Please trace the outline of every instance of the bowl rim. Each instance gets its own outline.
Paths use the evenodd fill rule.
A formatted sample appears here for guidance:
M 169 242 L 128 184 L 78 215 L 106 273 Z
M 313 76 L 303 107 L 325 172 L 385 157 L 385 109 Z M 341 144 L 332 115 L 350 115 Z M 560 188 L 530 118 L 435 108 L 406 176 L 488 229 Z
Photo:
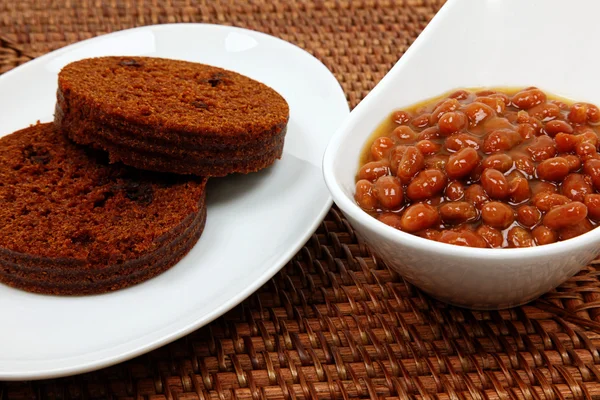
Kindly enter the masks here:
M 371 231 L 379 234 L 387 240 L 394 242 L 400 242 L 404 245 L 423 251 L 430 251 L 440 255 L 444 255 L 452 257 L 473 257 L 494 260 L 504 259 L 509 260 L 524 258 L 533 258 L 540 255 L 549 256 L 573 252 L 580 248 L 591 245 L 595 242 L 600 242 L 600 225 L 590 231 L 578 236 L 567 240 L 539 246 L 520 248 L 476 248 L 443 243 L 421 237 L 399 230 L 387 225 L 373 217 L 359 207 L 354 200 L 349 198 L 344 192 L 334 174 L 334 166 L 337 160 L 343 156 L 339 151 L 340 145 L 351 132 L 356 121 L 362 118 L 380 97 L 382 92 L 389 82 L 396 77 L 401 66 L 409 61 L 424 41 L 428 40 L 431 30 L 436 20 L 441 19 L 450 10 L 450 6 L 461 0 L 448 0 L 403 55 L 383 78 L 351 112 L 344 122 L 334 134 L 326 148 L 323 158 L 322 167 L 324 179 L 334 201 L 344 213 L 357 221 Z M 365 143 L 372 132 L 368 132 L 364 139 Z

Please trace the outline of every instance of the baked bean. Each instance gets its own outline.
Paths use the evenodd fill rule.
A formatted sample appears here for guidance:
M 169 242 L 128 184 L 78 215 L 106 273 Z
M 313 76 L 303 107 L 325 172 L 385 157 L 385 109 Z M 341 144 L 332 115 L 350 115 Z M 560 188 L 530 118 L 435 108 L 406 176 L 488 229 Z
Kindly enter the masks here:
M 483 168 L 492 168 L 504 173 L 511 169 L 513 166 L 513 160 L 510 155 L 502 153 L 500 154 L 494 154 L 489 156 L 485 159 L 482 164 Z
M 596 146 L 591 143 L 587 142 L 579 142 L 575 147 L 575 151 L 576 153 L 580 158 L 581 159 L 585 161 L 589 159 L 592 159 L 597 158 L 597 153 Z
M 550 100 L 550 103 L 557 105 L 561 110 L 562 111 L 568 111 L 569 109 L 569 105 L 566 104 L 566 103 L 559 100 Z
M 373 190 L 381 206 L 387 209 L 395 209 L 402 205 L 403 199 L 403 190 L 402 185 L 398 178 L 391 176 L 383 176 L 378 178 L 374 185 Z
M 460 200 L 464 197 L 465 193 L 464 194 L 465 190 L 463 184 L 458 181 L 452 181 L 446 186 L 445 191 L 444 193 L 446 198 L 451 201 L 456 201 Z
M 487 225 L 481 225 L 476 231 L 480 236 L 484 238 L 488 245 L 493 248 L 498 248 L 502 247 L 504 239 L 502 233 L 498 230 Z
M 568 120 L 572 123 L 579 124 L 583 124 L 587 122 L 587 105 L 584 103 L 576 103 L 571 106 L 570 111 L 568 115 Z
M 399 145 L 391 149 L 391 150 L 388 156 L 390 160 L 390 170 L 391 174 L 396 175 L 397 169 L 408 146 L 403 145 Z
M 585 161 L 584 166 L 584 170 L 583 168 L 584 173 L 590 177 L 592 183 L 596 189 L 600 191 L 600 160 L 596 159 L 590 159 Z
M 445 166 L 447 176 L 451 179 L 459 179 L 469 175 L 479 163 L 480 158 L 476 150 L 470 147 L 467 147 L 449 156 L 448 162 Z
M 535 245 L 534 239 L 529 231 L 519 226 L 515 226 L 510 228 L 507 235 L 507 241 L 509 247 L 514 248 L 531 247 Z
M 430 120 L 431 114 L 426 113 L 411 119 L 413 120 L 409 123 L 413 126 L 417 128 L 424 128 L 428 126 L 429 126 L 429 122 Z
M 533 204 L 541 211 L 546 212 L 555 207 L 561 205 L 567 204 L 572 201 L 566 196 L 555 193 L 549 193 L 543 192 L 535 195 L 533 199 Z
M 375 140 L 371 146 L 371 157 L 375 160 L 380 160 L 388 157 L 390 152 L 394 146 L 394 142 L 391 138 L 387 137 L 380 137 Z
M 430 125 L 433 125 L 437 123 L 443 115 L 449 112 L 457 110 L 461 106 L 457 99 L 449 98 L 440 103 L 433 111 L 430 117 Z
M 373 182 L 375 182 L 379 177 L 390 174 L 390 163 L 386 160 L 381 160 L 379 161 L 373 161 L 363 165 L 359 171 L 358 176 L 359 181 L 363 179 Z
M 535 136 L 536 134 L 536 130 L 534 126 L 532 124 L 528 123 L 523 123 L 518 125 L 517 131 L 523 140 L 527 140 Z
M 480 102 L 487 105 L 488 106 L 498 114 L 502 114 L 505 110 L 506 104 L 503 98 L 499 97 L 483 96 L 482 96 L 475 98 L 474 102 Z
M 483 173 L 481 177 L 481 183 L 483 188 L 489 197 L 493 199 L 505 199 L 509 194 L 509 186 L 508 182 L 506 178 L 500 171 L 493 169 L 486 169 Z
M 426 128 L 418 134 L 418 136 L 417 140 L 429 140 L 438 138 L 440 136 L 439 132 L 439 128 L 436 126 L 432 126 L 434 127 L 430 127 Z
M 443 197 L 440 195 L 436 195 L 429 198 L 424 201 L 423 202 L 429 205 L 437 207 L 438 206 L 443 202 Z
M 460 131 L 465 127 L 467 123 L 467 119 L 466 115 L 461 112 L 455 111 L 451 112 L 448 112 L 442 115 L 439 119 L 438 123 L 439 131 L 442 136 L 448 136 Z
M 477 233 L 465 230 L 459 231 L 443 231 L 438 239 L 439 242 L 461 246 L 481 248 L 487 247 L 487 242 L 479 235 Z
M 577 143 L 577 141 L 574 135 L 566 133 L 557 133 L 554 139 L 556 144 L 557 151 L 564 153 L 573 151 Z
M 401 219 L 400 215 L 394 213 L 388 212 L 380 214 L 377 218 L 377 219 L 387 225 L 399 230 L 401 229 Z
M 437 241 L 441 235 L 441 231 L 434 229 L 426 229 L 417 233 L 415 234 L 421 237 L 424 238 L 431 240 Z
M 445 141 L 445 146 L 447 150 L 455 152 L 459 151 L 464 148 L 469 147 L 473 148 L 477 151 L 481 146 L 481 140 L 471 135 L 464 133 L 460 133 L 448 137 Z
M 524 110 L 522 110 L 517 112 L 517 117 L 516 122 L 520 124 L 526 123 L 530 123 L 531 122 L 533 117 L 526 111 Z
M 587 108 L 587 121 L 591 123 L 596 123 L 600 122 L 600 109 L 596 106 L 588 103 Z
M 415 232 L 432 227 L 439 219 L 438 211 L 433 207 L 429 205 L 421 203 L 410 205 L 403 213 L 401 219 L 401 227 L 403 231 L 410 232 Z
M 598 143 L 598 138 L 595 132 L 592 130 L 588 128 L 575 135 L 575 140 L 579 143 L 588 143 L 596 147 Z
M 441 146 L 437 143 L 434 142 L 430 140 L 422 140 L 416 143 L 416 147 L 420 150 L 423 155 L 430 155 L 435 154 L 440 151 Z
M 526 175 L 522 172 L 517 169 L 513 169 L 509 171 L 507 171 L 507 173 L 505 175 L 509 183 L 510 183 L 510 181 L 516 178 L 526 178 Z
M 467 99 L 470 95 L 470 93 L 465 90 L 458 90 L 447 96 L 450 98 L 456 99 L 459 100 L 463 100 Z
M 553 157 L 555 158 L 550 158 L 543 161 L 537 166 L 537 174 L 538 178 L 545 180 L 550 181 L 560 182 L 568 175 L 570 170 L 569 165 L 566 159 L 561 157 Z
M 370 181 L 362 179 L 356 183 L 355 194 L 355 199 L 358 204 L 362 209 L 367 210 L 372 210 L 376 209 L 377 205 L 377 199 L 373 192 L 373 185 Z
M 514 212 L 512 208 L 506 204 L 501 202 L 494 202 L 496 201 L 484 204 L 481 210 L 481 214 L 483 222 L 488 225 L 495 228 L 500 229 L 505 229 L 511 225 L 514 221 Z
M 496 97 L 501 98 L 506 106 L 508 106 L 510 103 L 510 98 L 507 94 L 499 92 L 495 92 L 497 93 L 493 93 L 486 95 L 489 97 Z
M 485 139 L 483 145 L 483 151 L 488 154 L 501 151 L 507 151 L 511 149 L 522 141 L 522 137 L 517 131 L 504 129 L 502 130 L 497 130 L 490 133 Z
M 535 182 L 531 182 L 530 186 L 532 195 L 536 195 L 539 193 L 556 193 L 558 189 L 557 188 L 553 183 L 547 182 L 537 181 L 533 181 Z
M 486 89 L 475 92 L 475 95 L 478 97 L 498 96 L 502 97 L 506 99 L 506 104 L 508 104 L 510 100 L 508 96 L 495 90 L 491 89 Z
M 469 125 L 472 127 L 475 127 L 487 119 L 495 115 L 494 110 L 490 107 L 483 103 L 477 102 L 473 102 L 464 107 L 463 111 L 466 115 L 469 121 Z
M 465 200 L 473 204 L 477 209 L 482 209 L 483 205 L 489 202 L 489 198 L 481 185 L 477 184 L 469 185 L 465 191 Z
M 564 121 L 560 120 L 551 120 L 553 121 L 548 121 L 544 127 L 544 130 L 549 136 L 553 137 L 557 135 L 555 134 L 561 133 L 565 133 L 569 134 L 573 133 L 573 129 L 571 125 Z
M 392 113 L 392 121 L 396 123 L 397 124 L 403 125 L 408 123 L 411 119 L 411 115 L 407 112 L 403 110 L 399 110 Z
M 552 229 L 559 229 L 582 222 L 587 216 L 587 208 L 582 202 L 572 202 L 564 205 L 557 206 L 548 211 L 543 220 L 544 225 Z
M 581 167 L 581 162 L 580 158 L 575 155 L 567 154 L 562 156 L 567 162 L 569 169 L 570 172 L 578 171 Z
M 532 159 L 539 162 L 555 156 L 556 154 L 556 149 L 554 145 L 554 141 L 550 137 L 546 136 L 539 136 L 534 138 L 531 144 L 526 148 L 530 154 Z
M 397 142 L 401 144 L 406 144 L 413 143 L 416 139 L 418 135 L 415 131 L 408 126 L 404 125 L 399 125 L 401 126 L 396 127 L 392 133 L 392 136 L 396 138 Z
M 588 232 L 594 228 L 590 221 L 585 219 L 579 223 L 561 228 L 558 232 L 559 239 L 562 241 L 570 239 L 581 235 Z
M 425 168 L 430 169 L 437 169 L 444 170 L 449 158 L 447 155 L 442 155 L 438 154 L 436 155 L 430 156 L 426 158 L 425 163 Z
M 447 178 L 441 170 L 437 169 L 429 169 L 419 172 L 418 175 L 408 184 L 407 191 L 407 197 L 414 201 L 423 200 L 429 198 L 442 192 L 447 182 Z
M 457 202 L 451 202 L 443 203 L 439 208 L 439 213 L 441 218 L 444 223 L 451 224 L 457 224 L 469 222 L 476 220 L 478 217 L 478 211 L 471 203 L 463 201 L 459 201 Z
M 529 205 L 523 205 L 517 209 L 517 221 L 522 225 L 530 228 L 538 224 L 541 219 L 541 213 L 536 207 Z
M 529 199 L 531 195 L 529 184 L 526 178 L 521 177 L 517 177 L 509 181 L 509 187 L 508 192 L 510 201 L 515 204 L 519 204 Z
M 558 240 L 558 236 L 557 232 L 543 225 L 539 225 L 532 230 L 532 235 L 537 245 L 542 245 L 554 243 Z
M 543 133 L 543 127 L 544 125 L 541 120 L 538 119 L 532 116 L 530 118 L 529 124 L 534 128 L 534 132 L 536 136 L 542 135 Z
M 413 176 L 423 168 L 424 164 L 424 157 L 417 147 L 413 146 L 409 146 L 404 153 L 400 162 L 397 169 L 396 174 L 404 184 L 408 183 Z
M 531 116 L 540 120 L 544 122 L 553 120 L 561 115 L 561 111 L 559 107 L 553 104 L 549 103 L 545 103 L 534 106 L 527 111 Z
M 528 109 L 533 107 L 546 101 L 546 96 L 541 90 L 537 89 L 530 89 L 528 90 L 524 90 L 515 94 L 511 99 L 511 103 L 518 108 L 523 109 Z
M 584 197 L 584 203 L 588 210 L 588 217 L 594 220 L 600 220 L 600 194 L 595 193 L 593 194 L 589 194 Z
M 528 111 L 522 110 L 517 112 L 517 117 L 516 122 L 519 124 L 529 124 L 534 130 L 534 135 L 539 135 L 543 129 L 543 125 L 541 120 L 532 115 Z
M 573 135 L 579 135 L 592 130 L 592 129 L 589 125 L 585 124 L 583 125 L 574 125 L 573 128 Z
M 583 202 L 585 195 L 590 194 L 594 192 L 591 183 L 586 180 L 584 175 L 574 173 L 568 175 L 564 180 L 561 185 L 561 190 L 562 194 L 575 201 Z
M 533 176 L 536 168 L 534 163 L 532 159 L 528 155 L 517 153 L 512 156 L 516 169 L 524 173 L 529 176 Z

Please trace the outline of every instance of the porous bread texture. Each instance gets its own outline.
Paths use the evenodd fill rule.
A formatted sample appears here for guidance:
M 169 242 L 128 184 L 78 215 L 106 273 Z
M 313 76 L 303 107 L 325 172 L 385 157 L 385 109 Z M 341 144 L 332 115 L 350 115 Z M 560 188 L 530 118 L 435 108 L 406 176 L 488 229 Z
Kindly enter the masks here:
M 104 153 L 82 147 L 71 142 L 51 124 L 39 124 L 0 138 L 0 280 L 28 290 L 53 293 L 61 293 L 61 284 L 75 294 L 103 291 L 129 285 L 128 276 L 140 277 L 147 270 L 156 270 L 159 263 L 163 270 L 174 264 L 193 246 L 202 231 L 205 215 L 204 203 L 206 179 L 169 174 L 151 173 L 134 169 L 120 164 L 109 165 Z M 44 283 L 53 283 L 50 291 L 44 291 Z M 32 287 L 24 287 L 25 282 L 29 282 Z

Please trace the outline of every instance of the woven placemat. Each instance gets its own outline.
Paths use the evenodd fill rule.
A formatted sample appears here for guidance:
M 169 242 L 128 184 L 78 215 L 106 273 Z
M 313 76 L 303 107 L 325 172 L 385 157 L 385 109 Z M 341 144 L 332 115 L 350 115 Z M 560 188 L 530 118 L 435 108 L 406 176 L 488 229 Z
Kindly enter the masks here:
M 600 398 L 600 280 L 593 264 L 562 286 L 530 305 L 499 312 L 477 312 L 451 307 L 427 297 L 384 266 L 357 237 L 349 224 L 334 207 L 310 240 L 285 268 L 249 299 L 220 319 L 176 342 L 125 363 L 91 373 L 57 380 L 0 383 L 0 399 L 270 399 L 316 398 L 329 399 L 370 398 L 403 399 L 567 399 Z M 298 2 L 255 0 L 251 2 L 224 0 L 197 3 L 191 0 L 0 1 L 0 72 L 4 72 L 32 58 L 76 41 L 112 31 L 147 24 L 182 22 L 206 22 L 236 25 L 272 34 L 299 45 L 323 61 L 338 77 L 353 107 L 382 78 L 441 6 L 442 0 L 386 0 Z

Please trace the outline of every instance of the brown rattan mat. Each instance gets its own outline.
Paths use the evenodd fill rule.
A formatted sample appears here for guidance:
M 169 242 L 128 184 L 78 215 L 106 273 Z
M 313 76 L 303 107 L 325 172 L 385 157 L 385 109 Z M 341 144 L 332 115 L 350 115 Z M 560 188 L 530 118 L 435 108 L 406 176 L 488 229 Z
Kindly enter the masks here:
M 597 269 L 592 265 L 558 289 L 529 305 L 501 312 L 474 312 L 444 305 L 420 293 L 380 263 L 356 237 L 352 228 L 334 207 L 308 243 L 280 273 L 254 295 L 222 318 L 174 343 L 117 366 L 74 377 L 46 381 L 0 383 L 0 399 L 58 398 L 63 399 L 284 399 L 303 398 L 478 399 L 600 399 L 600 283 Z M 6 71 L 27 60 L 67 44 L 107 32 L 139 25 L 178 22 L 205 22 L 231 24 L 270 33 L 301 46 L 319 58 L 337 75 L 353 107 L 376 84 L 415 38 L 441 5 L 441 0 L 382 0 L 297 2 L 256 0 L 250 2 L 229 0 L 199 3 L 189 0 L 88 0 L 84 1 L 0 0 L 0 72 Z

